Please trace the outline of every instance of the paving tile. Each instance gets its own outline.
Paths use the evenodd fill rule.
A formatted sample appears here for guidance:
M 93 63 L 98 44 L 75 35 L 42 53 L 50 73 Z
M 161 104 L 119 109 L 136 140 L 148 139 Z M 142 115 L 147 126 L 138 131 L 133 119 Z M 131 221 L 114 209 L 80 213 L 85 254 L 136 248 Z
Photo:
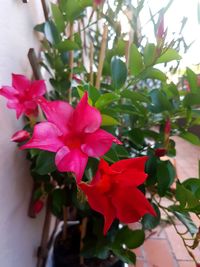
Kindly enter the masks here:
M 179 261 L 178 264 L 179 262 L 179 267 L 196 267 L 195 263 L 194 263 L 191 261 Z
M 177 260 L 187 261 L 191 261 L 191 258 L 186 249 L 181 239 L 175 231 L 173 226 L 167 226 L 165 230 L 169 241 L 172 248 L 174 254 Z M 192 251 L 192 252 L 198 260 L 199 258 L 200 260 L 200 252 L 198 248 Z M 180 227 L 179 225 L 179 230 L 181 229 L 181 225 Z M 183 230 L 185 228 L 183 227 L 182 227 Z
M 153 239 L 149 239 L 145 241 L 144 246 L 145 253 L 146 259 L 148 263 L 147 267 L 176 267 L 175 262 L 172 255 L 170 247 L 167 241 L 168 240 L 161 240 L 163 239 L 157 240 Z

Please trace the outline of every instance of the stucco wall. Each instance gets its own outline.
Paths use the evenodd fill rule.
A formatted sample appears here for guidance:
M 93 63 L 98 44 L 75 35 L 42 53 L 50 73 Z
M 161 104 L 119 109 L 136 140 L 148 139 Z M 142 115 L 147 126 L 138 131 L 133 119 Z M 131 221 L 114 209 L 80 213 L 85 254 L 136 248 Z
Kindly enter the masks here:
M 44 214 L 40 214 L 37 219 L 30 219 L 27 215 L 28 206 L 32 187 L 32 183 L 28 168 L 28 163 L 25 159 L 25 153 L 18 150 L 15 144 L 10 142 L 10 138 L 15 131 L 20 130 L 23 123 L 22 121 L 17 121 L 15 117 L 15 111 L 6 109 L 6 100 L 0 97 L 0 267 L 36 267 L 36 250 L 41 238 L 41 233 Z M 31 69 L 27 57 L 27 52 L 30 47 L 39 48 L 39 43 L 36 36 L 33 31 L 33 25 L 43 22 L 44 19 L 40 0 L 30 0 L 28 4 L 22 3 L 22 0 L 0 0 L 0 85 L 8 85 L 11 81 L 11 72 L 20 73 L 31 77 Z

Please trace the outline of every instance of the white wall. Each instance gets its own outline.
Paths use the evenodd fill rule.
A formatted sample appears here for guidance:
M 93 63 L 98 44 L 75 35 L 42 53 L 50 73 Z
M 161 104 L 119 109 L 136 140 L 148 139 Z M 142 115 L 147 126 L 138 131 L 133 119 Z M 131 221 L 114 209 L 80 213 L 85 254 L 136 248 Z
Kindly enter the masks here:
M 23 122 L 16 120 L 14 111 L 6 109 L 6 100 L 0 96 L 0 267 L 36 267 L 36 249 L 40 242 L 44 214 L 40 214 L 36 219 L 32 219 L 28 218 L 27 213 L 32 186 L 32 181 L 29 172 L 28 162 L 25 159 L 25 152 L 19 152 L 15 144 L 10 142 L 10 138 L 14 132 L 21 129 Z M 30 47 L 39 48 L 39 43 L 33 31 L 33 26 L 44 21 L 44 19 L 40 0 L 29 0 L 28 4 L 22 3 L 22 0 L 0 0 L 0 85 L 9 85 L 11 82 L 11 72 L 19 73 L 31 76 L 31 69 L 27 57 L 27 52 Z

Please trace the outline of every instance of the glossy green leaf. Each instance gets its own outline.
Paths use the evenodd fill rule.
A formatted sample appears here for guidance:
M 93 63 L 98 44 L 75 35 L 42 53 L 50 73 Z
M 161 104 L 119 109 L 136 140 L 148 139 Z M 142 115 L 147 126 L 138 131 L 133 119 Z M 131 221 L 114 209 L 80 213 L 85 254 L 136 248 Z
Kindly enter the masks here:
M 150 101 L 147 96 L 140 93 L 139 92 L 131 91 L 127 89 L 125 90 L 123 90 L 121 94 L 122 97 L 132 100 L 133 102 L 137 102 L 137 101 L 146 103 L 150 103 Z
M 59 31 L 60 32 L 64 32 L 65 28 L 65 22 L 62 14 L 60 10 L 58 5 L 53 3 L 51 3 L 51 8 L 54 21 L 56 26 Z
M 169 187 L 173 182 L 175 178 L 176 175 L 175 170 L 173 166 L 170 161 L 166 160 L 168 161 L 160 161 L 157 166 L 157 170 L 158 188 L 158 194 L 162 197 L 164 196 Z
M 189 214 L 190 213 L 183 212 L 179 213 L 181 212 L 174 211 L 173 213 L 179 220 L 180 221 L 184 224 L 192 236 L 198 232 L 198 228 L 196 226 L 193 222 Z
M 130 73 L 135 76 L 136 76 L 142 72 L 144 68 L 144 65 L 142 56 L 138 50 L 138 49 L 135 44 L 132 44 L 130 48 L 129 57 L 129 63 Z
M 36 161 L 36 165 L 34 169 L 34 171 L 41 175 L 44 175 L 52 172 L 56 170 L 55 161 L 55 153 L 44 151 L 40 151 L 39 156 L 38 156 Z
M 176 50 L 172 49 L 173 48 L 169 48 L 156 60 L 156 64 L 162 63 L 166 63 L 174 60 L 180 60 L 181 58 L 181 57 Z
M 125 249 L 121 247 L 122 248 L 115 248 L 111 247 L 111 249 L 116 256 L 121 260 L 126 263 L 131 264 L 135 264 L 136 260 L 136 255 L 132 252 L 129 250 Z
M 111 103 L 117 101 L 115 100 L 119 100 L 119 96 L 113 93 L 106 93 L 102 95 L 101 95 L 98 100 L 97 100 L 95 104 L 96 108 L 100 109 L 100 110 L 104 108 Z
M 125 63 L 118 57 L 114 56 L 111 61 L 111 74 L 112 82 L 114 89 L 119 89 L 125 84 L 127 77 L 127 68 Z
M 145 214 L 143 217 L 141 222 L 143 227 L 145 230 L 149 230 L 153 229 L 159 225 L 161 216 L 160 211 L 157 205 L 153 203 L 150 205 L 152 205 L 157 215 L 156 217 L 151 215 L 152 214 Z
M 118 156 L 116 152 L 112 147 L 103 157 L 105 160 L 111 163 L 114 163 L 119 160 Z
M 183 105 L 186 107 L 196 106 L 200 106 L 200 94 L 188 93 L 187 93 L 183 101 Z
M 60 52 L 65 52 L 73 50 L 80 50 L 80 49 L 79 45 L 75 42 L 71 40 L 67 40 L 63 41 L 57 44 L 56 47 Z
M 156 79 L 162 81 L 164 81 L 165 82 L 167 78 L 167 77 L 161 70 L 154 68 L 151 68 L 147 69 L 147 70 L 144 75 L 146 79 L 147 78 Z
M 188 83 L 189 81 L 190 91 L 193 93 L 197 93 L 198 91 L 198 84 L 197 75 L 189 68 L 186 69 L 186 75 Z
M 110 116 L 105 114 L 101 114 L 102 118 L 102 124 L 100 125 L 105 126 L 111 126 L 118 125 L 121 123 L 114 118 Z
M 171 104 L 167 98 L 165 92 L 161 90 L 155 89 L 151 91 L 150 94 L 152 101 L 152 103 L 150 107 L 151 111 L 155 113 L 160 113 L 166 110 L 170 111 L 172 109 L 172 105 Z
M 146 67 L 153 65 L 154 65 L 156 57 L 156 48 L 154 44 L 153 43 L 149 43 L 145 46 L 144 51 L 144 63 Z
M 127 227 L 129 226 L 125 226 L 118 231 L 114 242 L 121 244 L 125 244 L 127 248 L 132 249 L 134 249 L 142 245 L 145 239 L 145 234 L 143 230 L 131 230 L 131 229 Z
M 54 21 L 47 21 L 46 23 L 45 21 L 44 32 L 45 36 L 48 41 L 52 44 L 58 44 L 60 42 L 61 38 L 57 29 L 54 23 L 52 22 Z
M 181 184 L 177 183 L 176 190 L 176 199 L 179 201 L 182 208 L 191 209 L 195 208 L 195 207 L 199 206 L 199 201 L 191 191 L 187 189 Z

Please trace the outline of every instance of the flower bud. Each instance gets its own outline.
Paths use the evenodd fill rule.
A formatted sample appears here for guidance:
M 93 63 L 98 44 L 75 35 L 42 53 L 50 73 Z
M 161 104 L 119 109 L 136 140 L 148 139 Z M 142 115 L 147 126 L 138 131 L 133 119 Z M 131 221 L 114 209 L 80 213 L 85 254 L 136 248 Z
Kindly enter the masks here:
M 11 141 L 14 142 L 22 142 L 27 140 L 28 138 L 29 140 L 30 134 L 30 133 L 24 130 L 19 130 L 21 131 L 18 131 L 14 134 L 13 135 L 11 138 Z
M 33 210 L 34 214 L 36 214 L 40 213 L 40 212 L 42 209 L 44 205 L 44 202 L 41 200 L 37 200 L 33 205 Z
M 160 157 L 165 156 L 167 151 L 165 148 L 157 148 L 155 151 L 155 156 Z

